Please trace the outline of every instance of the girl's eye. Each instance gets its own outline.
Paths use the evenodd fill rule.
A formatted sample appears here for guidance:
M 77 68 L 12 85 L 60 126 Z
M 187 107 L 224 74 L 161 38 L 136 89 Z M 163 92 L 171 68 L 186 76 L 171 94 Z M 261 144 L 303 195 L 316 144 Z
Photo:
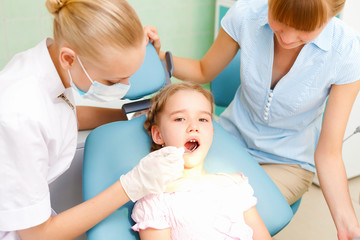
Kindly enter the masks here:
M 202 122 L 207 122 L 209 121 L 205 118 L 200 118 L 199 121 Z
M 186 120 L 183 118 L 176 118 L 175 121 L 180 122 Z

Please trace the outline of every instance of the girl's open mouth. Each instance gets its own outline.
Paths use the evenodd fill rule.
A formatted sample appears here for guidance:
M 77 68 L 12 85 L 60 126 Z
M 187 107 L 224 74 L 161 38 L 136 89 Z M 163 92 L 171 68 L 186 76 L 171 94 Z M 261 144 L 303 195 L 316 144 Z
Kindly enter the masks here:
M 196 139 L 192 139 L 190 140 L 184 144 L 186 154 L 187 153 L 194 152 L 200 145 L 198 141 Z

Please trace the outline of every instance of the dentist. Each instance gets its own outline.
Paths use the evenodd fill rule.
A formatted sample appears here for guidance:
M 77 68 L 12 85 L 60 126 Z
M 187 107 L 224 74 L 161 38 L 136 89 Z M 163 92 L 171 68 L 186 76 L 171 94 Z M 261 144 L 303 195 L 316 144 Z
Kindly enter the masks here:
M 137 166 L 99 195 L 58 215 L 52 214 L 50 202 L 49 184 L 67 170 L 75 154 L 78 126 L 83 129 L 90 128 L 109 122 L 124 119 L 122 113 L 117 110 L 109 110 L 87 107 L 75 108 L 71 87 L 77 89 L 87 98 L 103 101 L 122 98 L 129 88 L 129 78 L 141 65 L 145 55 L 146 37 L 140 21 L 135 12 L 125 0 L 46 0 L 47 9 L 54 15 L 54 39 L 46 39 L 33 48 L 18 54 L 10 61 L 0 73 L 0 239 L 4 240 L 73 239 L 85 232 L 130 200 L 135 201 L 150 193 L 163 192 L 166 183 L 181 176 L 183 168 L 182 150 L 174 148 L 167 148 L 144 157 Z M 161 173 L 153 176 L 153 172 Z

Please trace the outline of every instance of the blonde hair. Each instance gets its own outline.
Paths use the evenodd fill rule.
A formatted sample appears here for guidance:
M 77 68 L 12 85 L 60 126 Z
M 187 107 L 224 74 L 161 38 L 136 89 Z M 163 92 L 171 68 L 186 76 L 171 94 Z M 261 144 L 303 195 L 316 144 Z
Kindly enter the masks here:
M 96 60 L 103 54 L 103 46 L 110 46 L 116 49 L 123 49 L 129 47 L 138 47 L 144 40 L 144 33 L 142 25 L 134 9 L 124 0 L 46 0 L 46 6 L 49 12 L 54 15 L 53 31 L 55 42 L 58 44 L 63 41 L 71 47 L 80 55 Z
M 168 85 L 161 89 L 157 95 L 151 99 L 151 106 L 146 116 L 147 118 L 144 123 L 144 128 L 148 133 L 150 137 L 152 136 L 151 131 L 152 126 L 159 124 L 159 116 L 162 112 L 169 97 L 170 97 L 177 92 L 182 90 L 191 91 L 195 91 L 203 94 L 206 99 L 210 102 L 211 106 L 211 113 L 213 113 L 213 104 L 214 102 L 212 93 L 206 90 L 200 85 L 196 83 L 190 82 L 184 82 L 180 83 L 176 83 Z M 162 148 L 162 146 L 157 144 L 152 140 L 151 152 Z
M 328 21 L 328 19 L 333 17 L 340 13 L 344 6 L 346 0 L 269 0 L 269 12 L 274 20 L 285 24 L 298 30 L 310 32 L 320 27 Z

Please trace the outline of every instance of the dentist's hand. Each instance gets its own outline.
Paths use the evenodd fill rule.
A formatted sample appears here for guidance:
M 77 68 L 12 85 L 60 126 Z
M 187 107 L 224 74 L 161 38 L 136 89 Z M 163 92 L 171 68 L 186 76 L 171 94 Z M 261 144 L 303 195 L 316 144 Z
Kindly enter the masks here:
M 169 147 L 165 147 L 153 152 L 141 159 L 139 164 L 126 174 L 120 177 L 120 181 L 125 191 L 131 200 L 134 202 L 148 194 L 153 193 L 160 193 L 164 191 L 168 183 L 182 176 L 182 172 L 184 168 L 184 163 L 183 156 L 184 150 L 183 148 Z
M 144 29 L 146 37 L 147 42 L 150 41 L 153 45 L 158 54 L 160 53 L 161 43 L 156 27 L 152 26 L 145 26 Z

